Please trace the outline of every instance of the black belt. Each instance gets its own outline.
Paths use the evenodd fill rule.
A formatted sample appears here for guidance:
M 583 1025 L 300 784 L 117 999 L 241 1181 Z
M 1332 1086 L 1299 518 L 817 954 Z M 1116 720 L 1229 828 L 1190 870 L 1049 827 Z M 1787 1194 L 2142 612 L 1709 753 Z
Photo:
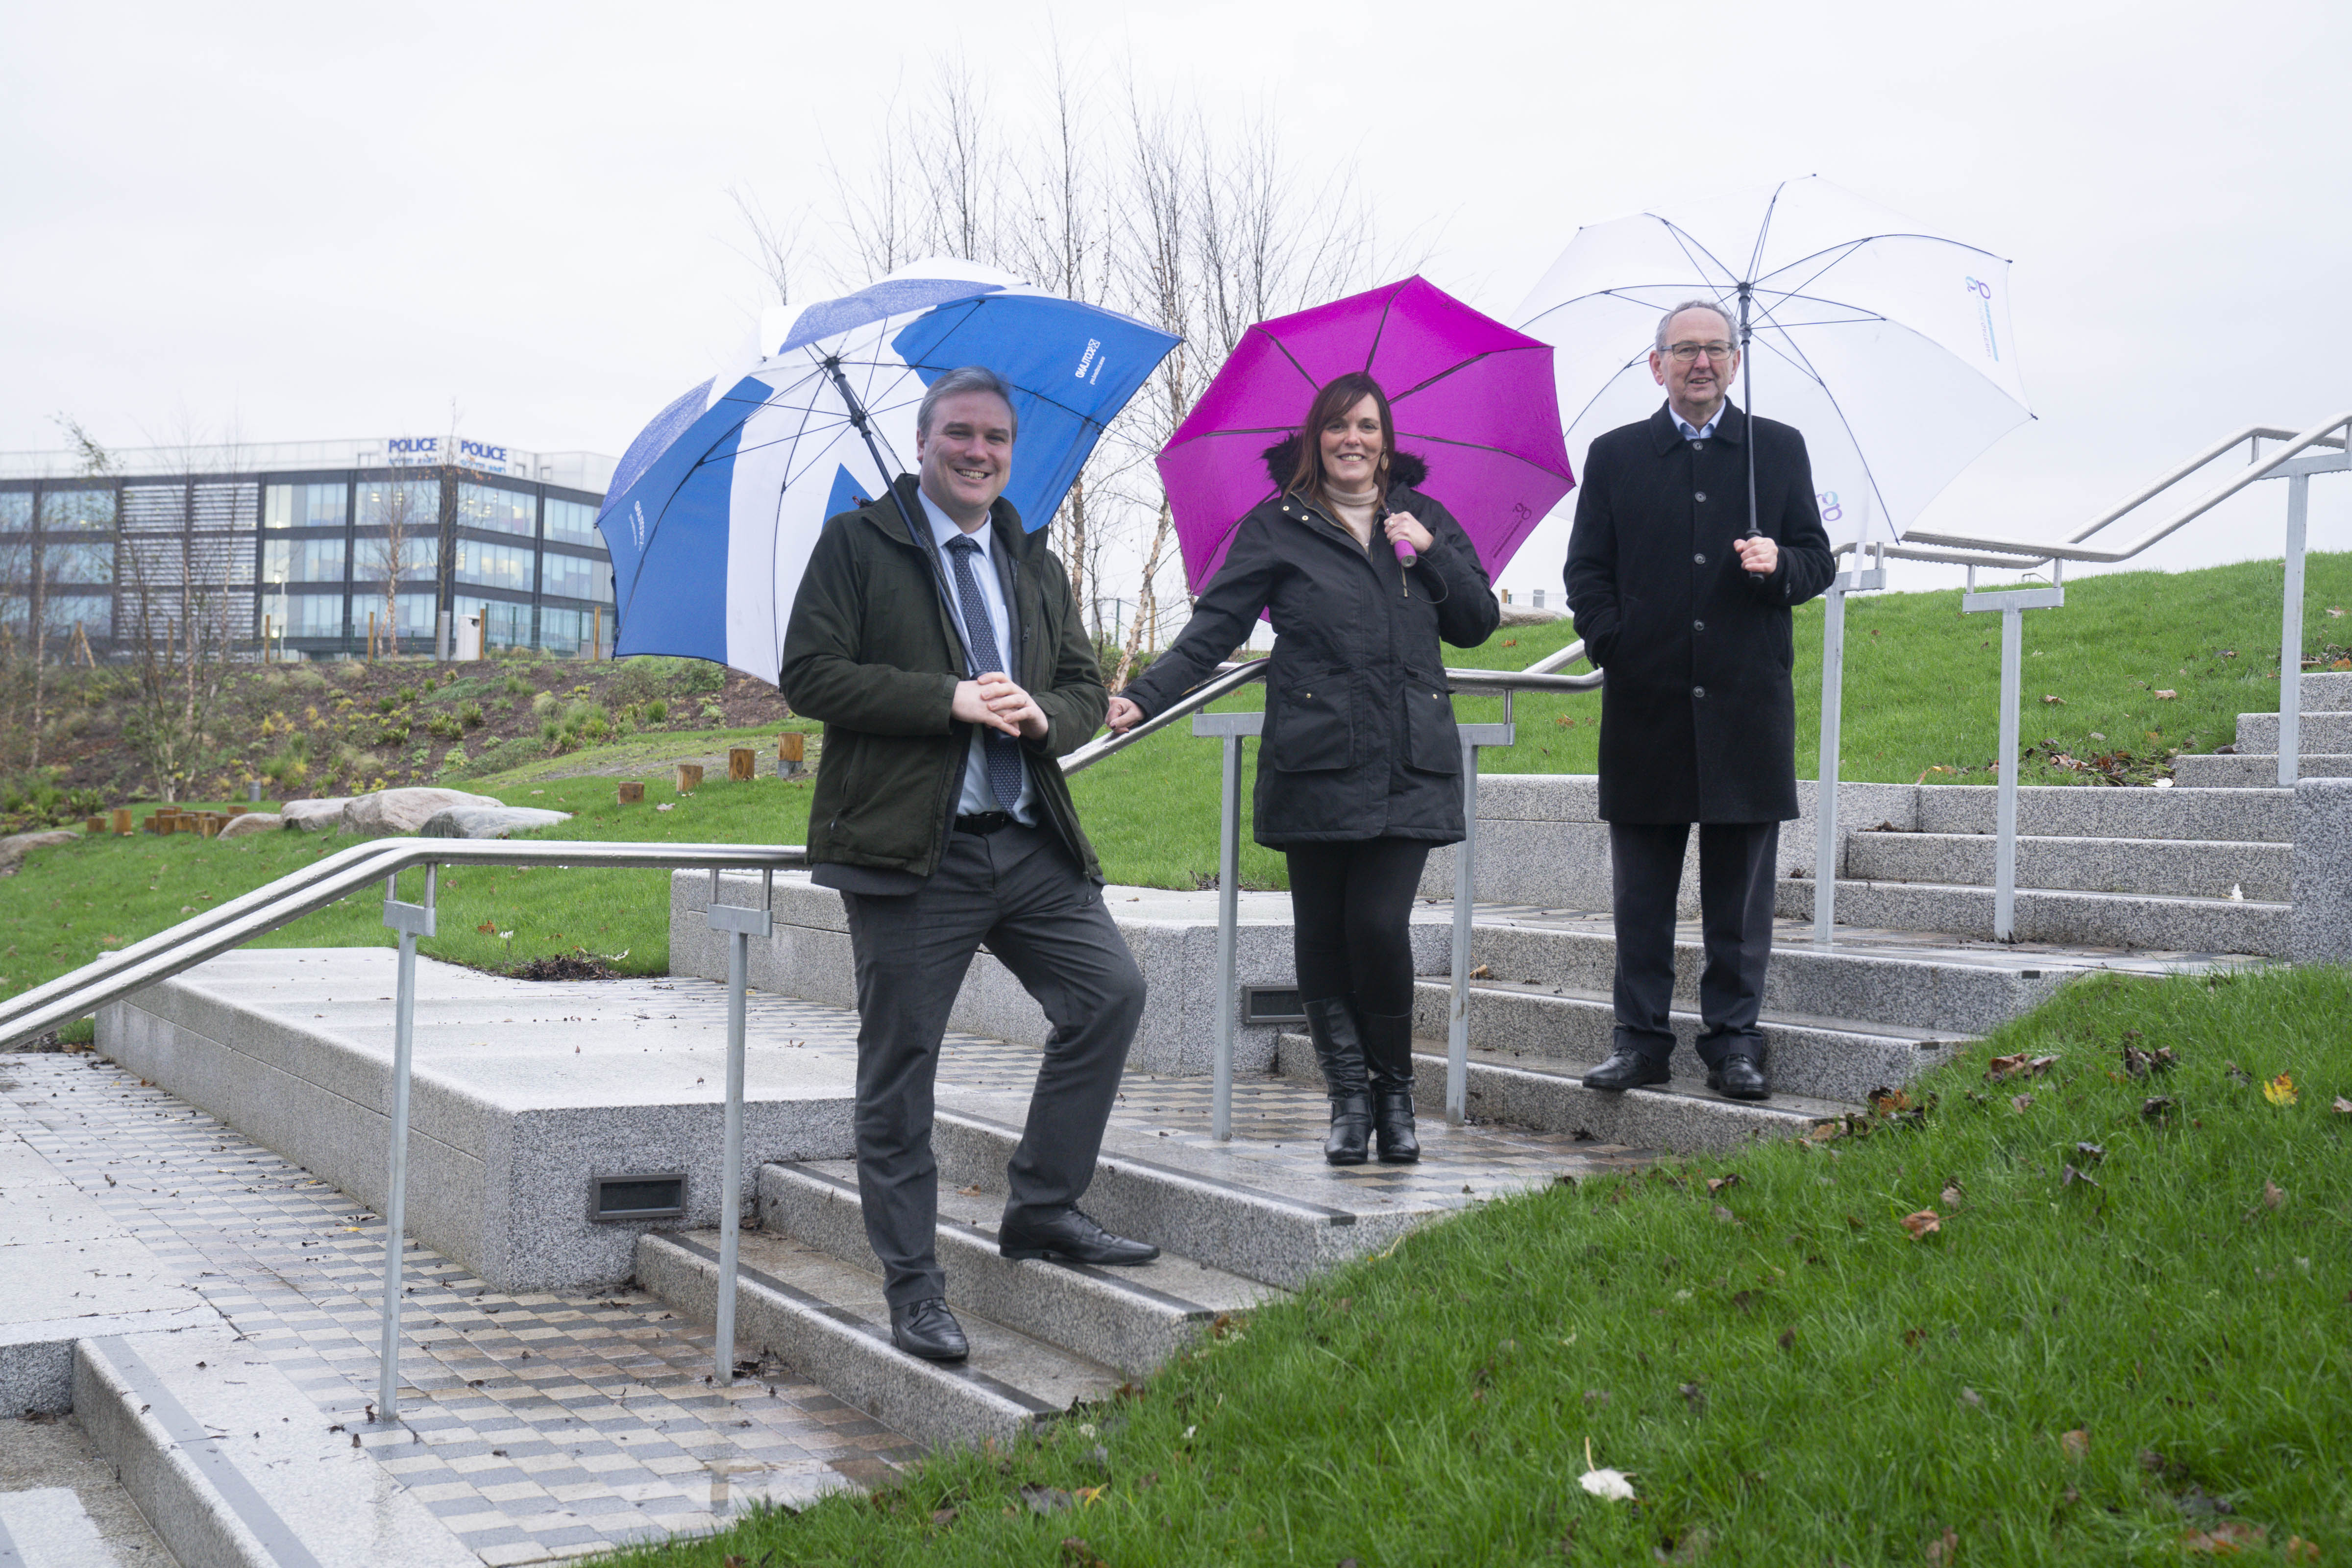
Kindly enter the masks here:
M 956 832 L 989 836 L 1015 824 L 1015 819 L 1011 813 L 1000 810 L 996 811 L 959 816 L 954 820 L 954 828 Z

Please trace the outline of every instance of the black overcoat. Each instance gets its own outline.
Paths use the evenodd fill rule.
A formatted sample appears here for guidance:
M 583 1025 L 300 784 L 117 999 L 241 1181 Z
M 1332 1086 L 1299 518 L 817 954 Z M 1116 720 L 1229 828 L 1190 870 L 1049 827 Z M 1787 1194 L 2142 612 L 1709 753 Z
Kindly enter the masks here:
M 1224 563 L 1198 598 L 1185 631 L 1123 692 L 1150 716 L 1203 679 L 1244 641 L 1264 609 L 1277 635 L 1267 674 L 1265 719 L 1254 794 L 1254 837 L 1264 846 L 1392 837 L 1445 844 L 1464 837 L 1460 748 L 1439 644 L 1475 647 L 1499 624 L 1500 607 L 1473 544 L 1445 507 L 1414 488 L 1426 475 L 1425 464 L 1407 453 L 1392 457 L 1386 508 L 1412 514 L 1433 536 L 1433 547 L 1407 570 L 1377 528 L 1369 552 L 1343 525 L 1296 495 L 1277 495 L 1255 508 L 1242 520 Z M 1269 471 L 1289 478 L 1288 444 L 1269 453 Z
M 1565 572 L 1569 605 L 1591 661 L 1604 669 L 1598 812 L 1604 820 L 1629 823 L 1748 823 L 1790 820 L 1799 815 L 1794 770 L 1791 606 L 1821 594 L 1834 572 L 1801 434 L 1771 419 L 1755 420 L 1758 526 L 1780 546 L 1777 570 L 1760 580 L 1742 570 L 1732 545 L 1748 526 L 1748 419 L 1728 403 L 1712 437 L 1685 442 L 1664 405 L 1649 420 L 1612 429 L 1593 440 L 1583 470 Z

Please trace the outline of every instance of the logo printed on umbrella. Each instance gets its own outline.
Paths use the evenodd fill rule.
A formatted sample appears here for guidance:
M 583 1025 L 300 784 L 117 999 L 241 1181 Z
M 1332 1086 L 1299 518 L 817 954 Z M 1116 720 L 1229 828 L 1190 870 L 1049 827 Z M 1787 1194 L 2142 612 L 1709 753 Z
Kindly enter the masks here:
M 635 544 L 641 552 L 646 541 L 646 527 L 642 500 L 633 503 L 632 510 L 633 516 L 632 531 Z
M 1842 519 L 1843 510 L 1836 491 L 1817 492 L 1817 500 L 1823 524 L 1832 523 Z
M 1968 276 L 1964 280 L 1964 289 L 1978 296 L 1985 349 L 1990 358 L 1997 363 L 2000 359 L 1990 301 L 1992 290 L 1990 283 Z
M 1096 361 L 1100 345 L 1099 339 L 1089 339 L 1074 374 L 1075 379 L 1088 380 L 1088 368 L 1092 365 L 1096 374 L 1099 375 L 1100 366 Z

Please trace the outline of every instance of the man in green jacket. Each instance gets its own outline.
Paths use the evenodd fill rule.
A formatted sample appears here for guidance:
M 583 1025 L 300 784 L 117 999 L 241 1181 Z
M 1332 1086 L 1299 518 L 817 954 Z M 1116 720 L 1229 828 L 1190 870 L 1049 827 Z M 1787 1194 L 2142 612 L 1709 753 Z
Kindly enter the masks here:
M 1144 982 L 1100 897 L 1101 875 L 1055 760 L 1085 743 L 1102 723 L 1108 698 L 1065 569 L 1003 499 L 1017 430 L 1010 390 L 992 371 L 965 366 L 931 383 L 918 414 L 919 475 L 899 475 L 890 495 L 827 521 L 806 568 L 787 630 L 780 684 L 793 710 L 826 724 L 807 841 L 814 882 L 841 891 L 851 937 L 860 1016 L 855 1131 L 864 1222 L 884 1271 L 895 1343 L 928 1360 L 960 1361 L 969 1353 L 935 1252 L 938 1173 L 930 1144 L 935 1070 L 947 1017 L 976 950 L 982 942 L 1042 1005 L 1051 1025 L 1024 1136 L 1011 1161 L 999 1248 L 1003 1257 L 1132 1265 L 1157 1257 L 1156 1247 L 1108 1234 L 1080 1210 L 1143 1003 Z

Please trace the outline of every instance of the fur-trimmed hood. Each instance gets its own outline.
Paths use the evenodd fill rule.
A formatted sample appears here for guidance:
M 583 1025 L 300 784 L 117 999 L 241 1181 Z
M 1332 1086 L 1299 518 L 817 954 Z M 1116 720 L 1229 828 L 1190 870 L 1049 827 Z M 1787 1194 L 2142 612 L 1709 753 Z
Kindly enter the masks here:
M 1279 492 L 1286 489 L 1296 470 L 1299 454 L 1301 436 L 1294 434 L 1264 450 L 1263 455 L 1270 479 Z M 1390 463 L 1389 482 L 1391 488 L 1398 486 L 1418 489 L 1427 479 L 1429 466 L 1422 458 L 1399 448 L 1392 453 Z

